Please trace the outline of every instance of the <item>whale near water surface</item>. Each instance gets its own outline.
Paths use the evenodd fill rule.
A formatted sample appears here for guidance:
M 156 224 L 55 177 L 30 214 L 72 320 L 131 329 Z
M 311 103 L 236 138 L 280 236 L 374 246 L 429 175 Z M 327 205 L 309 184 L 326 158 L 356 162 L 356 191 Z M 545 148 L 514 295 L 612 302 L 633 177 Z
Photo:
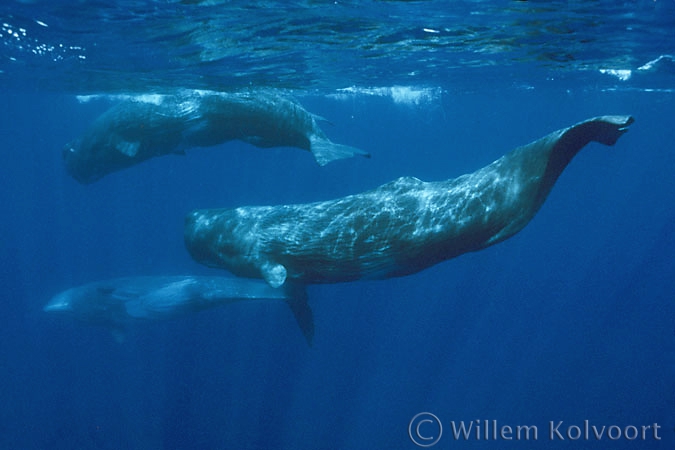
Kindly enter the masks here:
M 334 160 L 359 155 L 369 157 L 368 153 L 350 146 L 332 143 L 317 124 L 321 118 L 306 111 L 300 104 L 272 90 L 253 90 L 232 93 L 188 90 L 175 94 L 163 95 L 157 94 L 128 97 L 99 116 L 82 135 L 65 146 L 62 153 L 67 172 L 78 181 L 85 184 L 94 182 L 109 174 L 135 165 L 152 158 L 170 154 L 184 154 L 187 149 L 195 147 L 210 147 L 233 140 L 240 140 L 261 148 L 280 147 L 295 147 L 312 152 L 317 162 L 322 166 Z

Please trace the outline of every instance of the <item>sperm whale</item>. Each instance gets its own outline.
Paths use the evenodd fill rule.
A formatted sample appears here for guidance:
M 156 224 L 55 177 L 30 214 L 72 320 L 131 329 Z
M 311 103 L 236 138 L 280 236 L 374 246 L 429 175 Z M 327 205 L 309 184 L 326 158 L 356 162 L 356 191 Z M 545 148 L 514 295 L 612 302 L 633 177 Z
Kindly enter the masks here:
M 54 296 L 43 308 L 45 312 L 56 313 L 73 317 L 81 322 L 108 327 L 118 340 L 122 339 L 125 329 L 133 323 L 171 319 L 236 302 L 256 300 L 283 300 L 289 305 L 306 339 L 311 342 L 313 334 L 313 322 L 311 312 L 306 302 L 306 295 L 302 287 L 293 287 L 289 289 L 272 289 L 265 282 L 232 277 L 184 276 L 138 276 L 99 281 L 68 289 Z
M 98 117 L 84 134 L 64 147 L 62 153 L 67 171 L 76 180 L 85 184 L 94 182 L 109 174 L 135 165 L 151 158 L 169 154 L 183 154 L 188 148 L 213 146 L 232 140 L 240 140 L 261 148 L 278 147 L 294 147 L 310 151 L 321 166 L 331 161 L 356 155 L 370 156 L 365 152 L 356 148 L 331 142 L 317 124 L 319 117 L 308 112 L 299 104 L 271 90 L 257 90 L 232 93 L 205 91 L 185 91 L 169 95 L 152 94 L 128 97 Z
M 187 214 L 184 233 L 186 247 L 195 260 L 208 266 L 226 269 L 239 276 L 261 278 L 273 287 L 280 287 L 289 280 L 306 284 L 346 282 L 361 279 L 379 279 L 412 274 L 466 252 L 476 251 L 505 240 L 519 231 L 531 220 L 544 202 L 557 179 L 578 151 L 592 141 L 612 146 L 634 120 L 629 116 L 604 116 L 593 118 L 550 134 L 527 145 L 515 149 L 487 166 L 469 174 L 445 181 L 427 182 L 411 177 L 402 177 L 370 191 L 333 200 L 306 204 L 197 210 Z

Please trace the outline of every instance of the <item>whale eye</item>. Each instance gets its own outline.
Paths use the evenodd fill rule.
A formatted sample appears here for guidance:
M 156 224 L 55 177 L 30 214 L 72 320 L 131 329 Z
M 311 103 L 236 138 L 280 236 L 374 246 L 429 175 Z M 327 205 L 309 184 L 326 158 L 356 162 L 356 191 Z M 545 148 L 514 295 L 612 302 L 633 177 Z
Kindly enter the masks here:
M 75 148 L 70 146 L 67 146 L 63 148 L 62 152 L 62 156 L 64 159 L 68 159 L 70 156 L 75 154 L 76 152 Z

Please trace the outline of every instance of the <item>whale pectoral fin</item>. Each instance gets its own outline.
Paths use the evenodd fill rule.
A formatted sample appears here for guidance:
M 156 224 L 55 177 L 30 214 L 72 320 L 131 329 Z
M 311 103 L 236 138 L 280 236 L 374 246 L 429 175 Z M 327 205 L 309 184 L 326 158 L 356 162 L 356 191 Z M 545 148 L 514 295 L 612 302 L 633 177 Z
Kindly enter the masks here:
M 292 282 L 286 282 L 287 276 L 287 269 L 281 264 L 266 263 L 261 268 L 261 273 L 266 282 L 273 288 L 282 288 L 286 297 L 286 302 L 290 308 L 303 334 L 309 345 L 312 344 L 314 333 L 314 324 L 312 311 L 308 304 L 308 297 L 304 285 Z
M 115 147 L 121 153 L 133 159 L 137 154 L 140 147 L 140 142 L 131 142 L 123 140 L 117 143 Z
M 308 303 L 308 298 L 305 286 L 288 282 L 284 288 L 289 296 L 286 302 L 290 308 L 308 344 L 311 346 L 313 341 L 314 331 L 313 313 Z
M 336 144 L 323 137 L 316 136 L 310 138 L 310 150 L 321 167 L 332 161 L 340 159 L 349 158 L 358 155 L 368 158 L 371 156 L 369 153 L 354 147 L 340 144 Z
M 276 288 L 280 287 L 285 283 L 287 275 L 287 270 L 283 265 L 279 264 L 266 263 L 260 268 L 261 274 L 264 279 L 271 287 Z
M 148 319 L 148 312 L 146 308 L 144 308 L 140 300 L 134 300 L 125 302 L 125 309 L 128 315 L 134 318 L 144 319 Z
M 111 329 L 111 333 L 113 337 L 118 344 L 123 344 L 126 340 L 126 333 L 124 329 L 119 327 L 115 327 Z

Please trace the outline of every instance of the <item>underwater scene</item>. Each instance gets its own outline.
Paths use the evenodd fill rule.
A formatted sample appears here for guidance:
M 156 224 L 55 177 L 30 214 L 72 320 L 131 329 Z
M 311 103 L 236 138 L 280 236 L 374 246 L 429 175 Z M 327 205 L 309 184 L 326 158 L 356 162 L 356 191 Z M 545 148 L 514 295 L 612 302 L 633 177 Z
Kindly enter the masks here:
M 670 449 L 675 443 L 675 7 L 673 0 L 597 1 L 429 1 L 7 0 L 0 5 L 0 126 L 1 182 L 0 449 L 500 449 L 507 448 Z

